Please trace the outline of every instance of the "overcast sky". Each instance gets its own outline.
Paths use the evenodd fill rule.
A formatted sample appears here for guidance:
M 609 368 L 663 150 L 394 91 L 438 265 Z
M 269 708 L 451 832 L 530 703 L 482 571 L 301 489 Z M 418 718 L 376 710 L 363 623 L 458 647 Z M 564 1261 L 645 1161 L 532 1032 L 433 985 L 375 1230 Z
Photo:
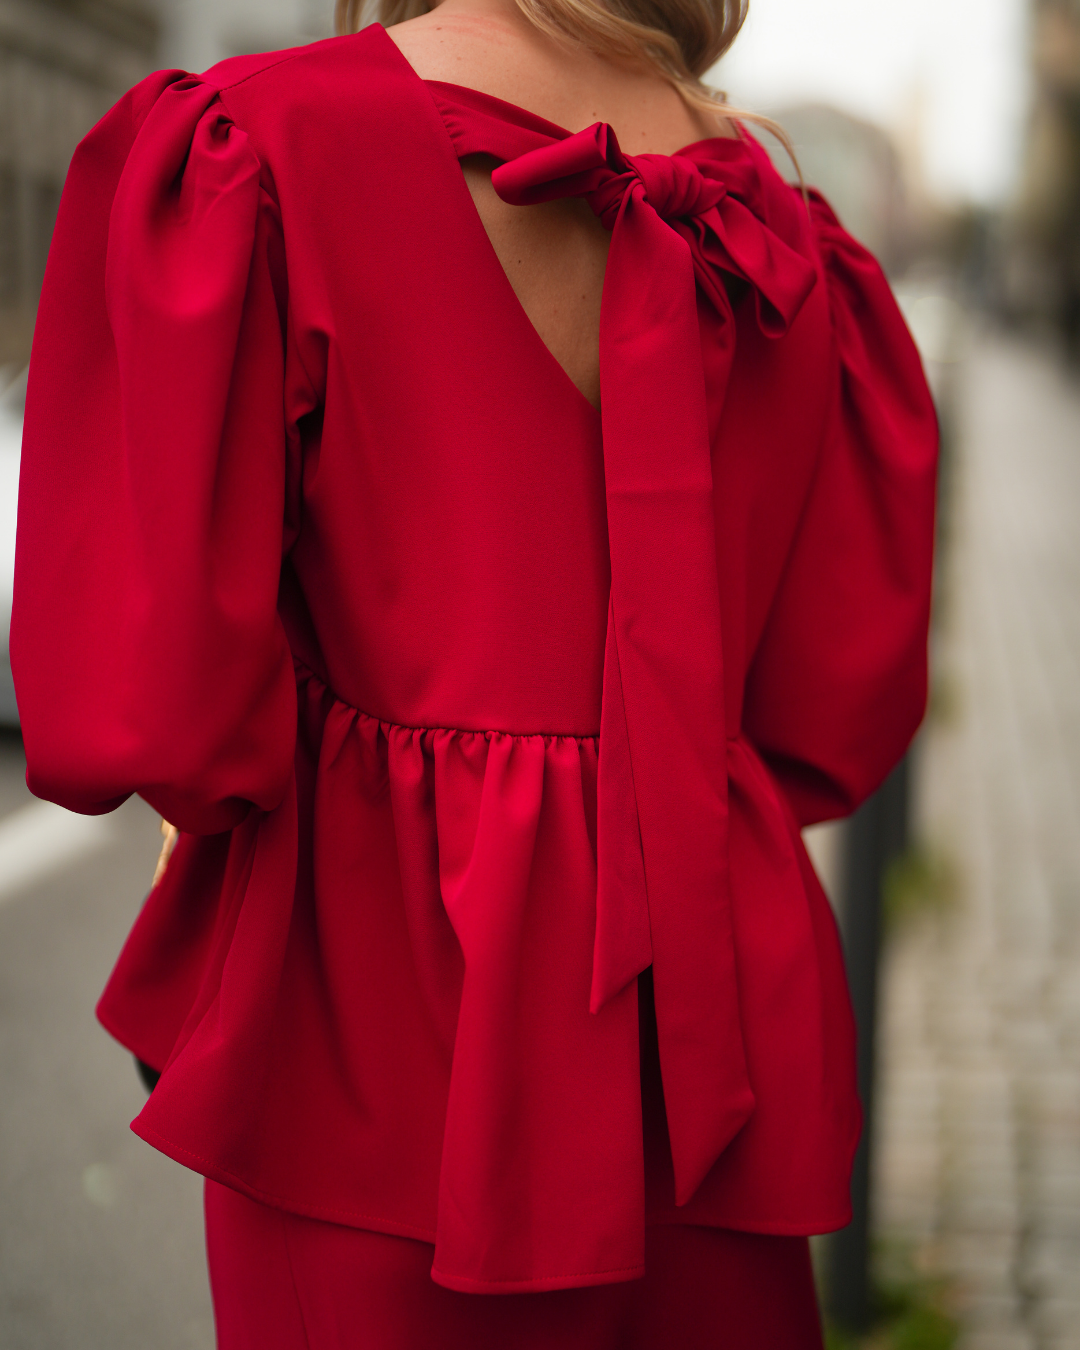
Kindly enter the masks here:
M 997 203 L 1006 198 L 1015 178 L 1027 103 L 1027 0 L 750 0 L 749 18 L 730 55 L 711 73 L 710 82 L 726 88 L 735 103 L 756 110 L 778 109 L 788 102 L 822 100 L 887 127 L 909 147 L 917 144 L 928 188 L 945 198 Z

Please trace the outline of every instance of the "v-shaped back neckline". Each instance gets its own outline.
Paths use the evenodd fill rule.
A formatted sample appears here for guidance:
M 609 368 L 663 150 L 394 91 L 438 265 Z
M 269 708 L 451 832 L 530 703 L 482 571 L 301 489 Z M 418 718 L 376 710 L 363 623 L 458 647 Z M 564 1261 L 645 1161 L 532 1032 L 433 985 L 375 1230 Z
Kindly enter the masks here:
M 504 161 L 570 136 L 569 132 L 529 111 L 468 87 L 440 81 L 421 80 L 432 100 L 458 161 L 472 154 L 485 154 Z M 550 347 L 517 292 L 488 232 L 463 175 L 461 189 L 467 199 L 469 213 L 487 243 L 493 266 L 497 271 L 509 304 L 516 312 L 542 356 L 558 371 L 570 397 L 599 425 L 602 408 L 591 401 Z
M 598 427 L 601 417 L 601 407 L 593 403 L 579 386 L 545 340 L 514 287 L 484 223 L 463 173 L 459 186 L 464 198 L 463 207 L 475 228 L 486 243 L 494 272 L 493 281 L 503 290 L 510 308 L 516 312 L 526 332 L 526 339 L 535 343 L 541 359 L 545 359 L 554 367 L 568 391 L 568 397 L 577 402 Z M 448 128 L 448 138 L 454 142 Z
M 785 330 L 815 279 L 813 265 L 781 237 L 790 232 L 788 192 L 777 193 L 767 153 L 743 127 L 737 137 L 719 136 L 693 142 L 670 155 L 623 153 L 609 124 L 599 121 L 574 133 L 523 107 L 468 86 L 421 77 L 382 25 L 371 25 L 382 30 L 371 38 L 390 49 L 388 56 L 406 77 L 424 88 L 457 160 L 483 153 L 499 161 L 498 175 L 517 177 L 537 153 L 559 178 L 558 163 L 570 165 L 563 189 L 512 198 L 495 183 L 497 193 L 510 204 L 526 205 L 560 196 L 586 196 L 614 234 L 620 233 L 605 204 L 617 203 L 629 186 L 628 173 L 645 192 L 641 206 L 690 248 L 696 281 L 717 311 L 734 321 L 728 274 L 735 279 L 735 291 L 749 284 L 760 329 L 774 337 Z M 509 278 L 466 183 L 462 182 L 476 227 L 484 237 L 507 294 L 546 359 L 553 364 L 577 400 L 596 418 L 601 412 L 583 392 L 543 338 Z M 643 277 L 653 273 L 649 249 L 642 253 L 639 240 L 635 262 Z M 594 194 L 593 189 L 605 177 L 609 189 L 617 178 L 623 186 Z M 664 235 L 652 234 L 653 247 L 667 251 Z M 607 309 L 610 266 L 605 273 L 603 305 Z M 623 274 L 619 286 L 637 285 Z M 771 225 L 775 213 L 779 236 Z

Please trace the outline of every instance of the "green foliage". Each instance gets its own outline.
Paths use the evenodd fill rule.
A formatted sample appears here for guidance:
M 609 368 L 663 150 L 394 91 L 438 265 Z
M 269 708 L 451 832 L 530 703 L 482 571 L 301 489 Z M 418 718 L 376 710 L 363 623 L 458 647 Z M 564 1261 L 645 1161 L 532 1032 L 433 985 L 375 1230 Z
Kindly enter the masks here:
M 887 929 L 893 929 L 921 913 L 940 912 L 950 907 L 956 898 L 958 887 L 955 867 L 945 856 L 916 845 L 907 849 L 889 864 L 883 882 L 883 911 Z
M 825 1337 L 826 1350 L 953 1350 L 959 1335 L 959 1327 L 947 1308 L 947 1288 L 942 1280 L 917 1272 L 907 1252 L 894 1248 L 879 1250 L 876 1255 L 875 1318 L 873 1328 L 864 1336 L 853 1335 L 835 1327 L 826 1326 Z
M 933 674 L 930 686 L 927 713 L 928 720 L 945 729 L 956 727 L 963 717 L 963 699 L 958 680 L 948 670 L 936 669 Z M 946 612 L 940 616 L 942 623 L 949 617 Z M 939 611 L 945 605 L 938 605 Z
M 958 1335 L 958 1329 L 954 1321 L 938 1308 L 924 1308 L 911 1309 L 892 1327 L 886 1342 L 890 1350 L 952 1350 Z

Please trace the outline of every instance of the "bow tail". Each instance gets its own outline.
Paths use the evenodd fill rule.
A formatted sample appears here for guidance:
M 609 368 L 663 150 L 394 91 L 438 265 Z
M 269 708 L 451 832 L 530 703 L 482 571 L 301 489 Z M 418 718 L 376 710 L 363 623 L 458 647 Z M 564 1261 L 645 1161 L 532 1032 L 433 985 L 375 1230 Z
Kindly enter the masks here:
M 604 681 L 598 814 L 598 914 L 593 991 L 594 1007 L 615 992 L 617 979 L 638 973 L 651 951 L 662 1076 L 679 1204 L 685 1203 L 754 1108 L 741 1029 L 728 881 L 726 745 L 722 656 L 710 448 L 693 264 L 688 244 L 631 191 L 626 194 L 613 233 L 601 313 L 602 412 L 612 587 Z
M 638 812 L 626 719 L 625 700 L 619 663 L 613 607 L 610 601 L 605 654 L 597 796 L 597 911 L 590 1009 L 594 1014 L 653 962 L 648 903 Z

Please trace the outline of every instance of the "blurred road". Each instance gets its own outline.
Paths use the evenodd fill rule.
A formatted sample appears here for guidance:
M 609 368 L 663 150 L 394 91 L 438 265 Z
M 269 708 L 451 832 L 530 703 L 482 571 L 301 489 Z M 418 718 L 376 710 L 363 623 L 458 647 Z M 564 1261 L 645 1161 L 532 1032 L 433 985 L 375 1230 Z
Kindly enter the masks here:
M 153 1151 L 126 1128 L 145 1098 L 129 1056 L 94 1021 L 93 1007 L 149 883 L 160 842 L 157 819 L 143 803 L 132 800 L 111 817 L 75 817 L 33 799 L 23 784 L 24 758 L 18 736 L 0 736 L 0 1346 L 5 1350 L 212 1350 L 214 1340 L 203 1253 L 200 1179 Z
M 958 432 L 937 636 L 931 713 L 919 747 L 917 805 L 928 870 L 922 913 L 911 914 L 894 937 L 886 959 L 880 1075 L 876 1226 L 885 1239 L 910 1244 L 921 1268 L 948 1278 L 964 1329 L 960 1350 L 1080 1350 L 1080 464 L 1080 388 L 1046 351 L 984 332 L 973 335 L 955 381 Z

